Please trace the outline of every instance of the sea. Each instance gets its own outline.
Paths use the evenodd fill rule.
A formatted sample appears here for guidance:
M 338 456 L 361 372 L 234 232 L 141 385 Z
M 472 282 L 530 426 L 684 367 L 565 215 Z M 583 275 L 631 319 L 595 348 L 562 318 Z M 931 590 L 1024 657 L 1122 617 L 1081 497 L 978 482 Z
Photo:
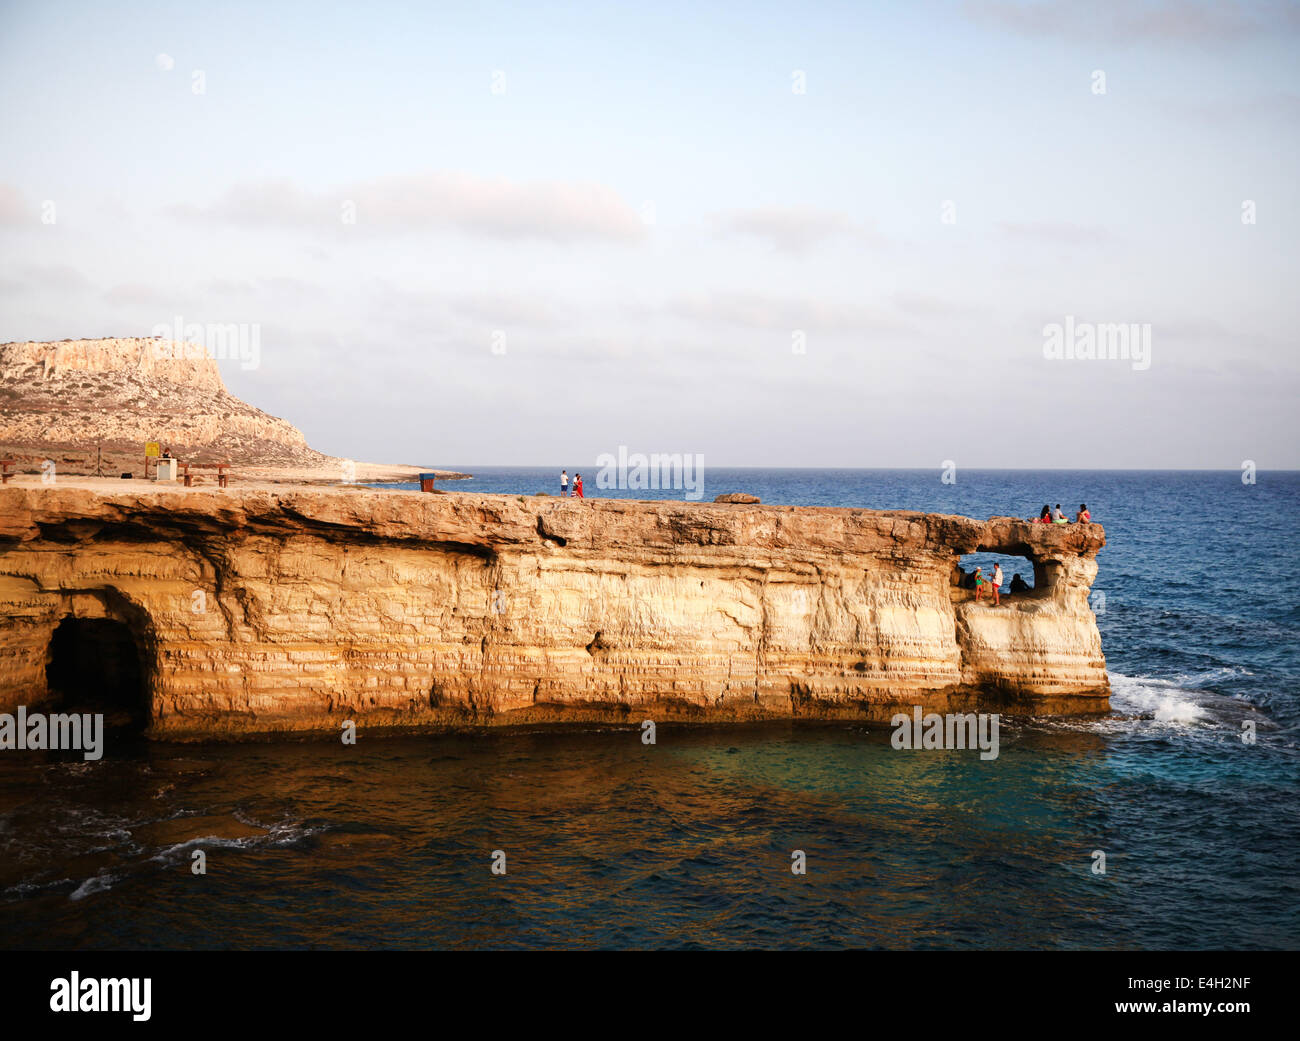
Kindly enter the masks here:
M 703 493 L 750 492 L 766 503 L 1036 517 L 1043 504 L 1086 505 L 1107 534 L 1093 596 L 1113 691 L 1109 716 L 1085 719 L 1003 718 L 996 760 L 973 751 L 895 750 L 889 727 L 849 724 L 659 725 L 653 745 L 634 727 L 532 727 L 453 736 L 364 736 L 352 747 L 325 738 L 189 745 L 130 740 L 91 763 L 72 753 L 0 750 L 0 947 L 7 949 L 788 949 L 1296 949 L 1300 943 L 1300 565 L 1297 556 L 1300 472 L 709 469 Z M 472 480 L 439 483 L 447 492 L 557 493 L 559 468 L 468 467 Z M 593 467 L 586 496 L 684 499 L 686 490 L 598 489 Z M 1008 579 L 1025 561 L 984 556 L 1002 561 Z

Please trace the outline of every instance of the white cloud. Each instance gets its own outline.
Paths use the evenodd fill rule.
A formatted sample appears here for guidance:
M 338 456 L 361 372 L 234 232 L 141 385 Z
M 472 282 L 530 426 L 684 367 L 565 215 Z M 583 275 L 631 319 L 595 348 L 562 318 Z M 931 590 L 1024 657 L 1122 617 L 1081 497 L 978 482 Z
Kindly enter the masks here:
M 693 321 L 788 333 L 797 330 L 814 330 L 830 332 L 898 332 L 907 329 L 904 325 L 873 308 L 826 299 L 780 297 L 769 293 L 745 292 L 687 296 L 672 302 L 669 309 L 678 316 Z
M 800 252 L 829 239 L 840 237 L 855 239 L 859 242 L 877 242 L 877 237 L 873 230 L 854 221 L 847 215 L 839 212 L 808 207 L 781 207 L 771 206 L 723 214 L 716 218 L 717 225 L 725 234 L 751 237 L 767 242 L 773 249 L 789 252 Z
M 530 295 L 499 292 L 460 293 L 448 299 L 449 306 L 459 316 L 472 322 L 498 328 L 525 327 L 541 328 L 555 325 L 559 320 L 556 308 L 549 300 Z
M 1104 228 L 1097 226 L 1082 225 L 1070 222 L 1056 222 L 1030 221 L 1028 222 L 1000 222 L 999 227 L 1005 234 L 1024 239 L 1038 239 L 1057 244 L 1094 244 L 1113 241 L 1115 236 Z
M 86 293 L 92 288 L 91 280 L 80 270 L 68 264 L 50 264 L 48 265 L 29 265 L 11 273 L 13 283 L 21 285 L 25 292 L 33 292 L 57 294 Z
M 580 182 L 525 182 L 453 172 L 433 172 L 423 174 L 386 176 L 348 184 L 326 192 L 312 192 L 289 180 L 266 181 L 236 185 L 210 206 L 179 205 L 168 208 L 173 215 L 245 226 L 392 233 L 417 230 L 446 230 L 484 237 L 562 242 L 600 240 L 632 243 L 645 235 L 645 224 L 638 212 L 605 185 Z

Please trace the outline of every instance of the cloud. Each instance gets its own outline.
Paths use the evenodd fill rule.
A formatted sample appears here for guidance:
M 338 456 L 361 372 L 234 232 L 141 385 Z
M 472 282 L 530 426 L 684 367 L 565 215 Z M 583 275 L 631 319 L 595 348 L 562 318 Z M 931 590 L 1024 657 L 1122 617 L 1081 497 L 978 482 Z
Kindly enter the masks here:
M 1114 241 L 1115 236 L 1105 229 L 1097 226 L 1080 225 L 1068 222 L 1031 222 L 1000 222 L 999 227 L 1005 234 L 1024 239 L 1039 239 L 1059 244 L 1093 244 Z
M 672 302 L 668 309 L 679 317 L 692 321 L 730 325 L 745 328 L 788 333 L 796 330 L 858 333 L 903 331 L 906 327 L 873 309 L 859 305 L 807 298 L 782 298 L 771 294 L 749 293 L 724 293 L 684 297 Z
M 10 286 L 22 286 L 26 292 L 48 292 L 58 294 L 84 294 L 92 290 L 92 282 L 82 271 L 67 264 L 55 264 L 51 265 L 30 265 L 11 273 Z
M 724 234 L 757 238 L 768 243 L 772 247 L 783 252 L 801 252 L 825 240 L 836 237 L 846 237 L 875 242 L 878 238 L 872 229 L 858 224 L 845 214 L 811 207 L 765 207 L 719 215 L 715 220 Z
M 385 176 L 348 184 L 326 192 L 311 192 L 291 181 L 266 181 L 235 186 L 209 206 L 177 205 L 167 209 L 173 216 L 224 223 L 238 226 L 337 229 L 385 233 L 425 230 L 443 230 L 499 239 L 535 239 L 556 242 L 591 240 L 633 242 L 645 236 L 645 224 L 640 215 L 611 189 L 599 184 L 579 182 L 520 182 L 456 172 Z
M 974 22 L 1036 38 L 1057 38 L 1080 43 L 1208 45 L 1215 46 L 1295 34 L 1300 30 L 1300 7 L 1278 0 L 1251 3 L 1232 0 L 1093 0 L 1087 4 L 1068 0 L 1026 3 L 1012 0 L 972 0 L 964 5 L 965 14 Z
M 538 328 L 554 326 L 559 321 L 556 309 L 549 301 L 532 296 L 497 292 L 460 294 L 450 298 L 449 305 L 456 314 L 474 323 L 487 325 L 493 328 L 530 327 Z
M 175 312 L 183 295 L 170 288 L 140 282 L 118 283 L 108 288 L 103 294 L 104 299 L 110 303 L 138 307 L 147 307 Z
M 981 308 L 950 298 L 908 291 L 901 291 L 893 294 L 890 299 L 897 309 L 915 317 L 937 319 L 961 319 L 974 317 L 983 313 Z
M 402 336 L 428 336 L 431 330 L 473 330 L 473 335 L 482 337 L 484 330 L 512 332 L 525 329 L 538 330 L 572 325 L 567 312 L 572 312 L 572 305 L 557 306 L 552 300 L 528 292 L 467 290 L 450 292 L 446 288 L 396 285 L 385 279 L 379 279 L 368 288 L 365 298 L 368 312 L 385 320 L 403 324 Z

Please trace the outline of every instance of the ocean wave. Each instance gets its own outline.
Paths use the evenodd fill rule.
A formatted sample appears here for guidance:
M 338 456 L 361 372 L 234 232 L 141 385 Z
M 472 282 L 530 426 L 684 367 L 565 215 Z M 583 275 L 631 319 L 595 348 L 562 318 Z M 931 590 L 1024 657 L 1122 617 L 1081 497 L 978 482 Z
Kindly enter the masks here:
M 148 864 L 172 866 L 191 860 L 189 854 L 196 849 L 253 849 L 261 847 L 285 848 L 329 829 L 319 826 L 310 826 L 294 822 L 284 822 L 271 825 L 265 835 L 229 837 L 214 835 L 199 835 L 180 842 L 168 844 L 149 857 L 126 865 L 121 869 L 101 872 L 80 882 L 69 895 L 70 900 L 79 901 L 95 894 L 107 891 Z M 65 878 L 42 884 L 21 883 L 9 889 L 9 894 L 18 895 L 47 887 L 67 884 L 70 880 Z
M 0 896 L 11 899 L 26 897 L 53 888 L 66 886 L 71 883 L 72 879 L 64 877 L 42 881 L 34 880 L 25 880 L 9 886 L 0 892 Z
M 195 849 L 247 850 L 295 847 L 330 830 L 328 823 L 287 818 L 265 824 L 241 812 L 235 816 L 242 824 L 260 829 L 260 834 L 224 834 L 220 817 L 196 816 L 194 809 L 164 816 L 147 815 L 134 819 L 105 814 L 92 807 L 68 806 L 58 816 L 58 822 L 37 842 L 23 844 L 27 861 L 44 866 L 26 878 L 14 878 L 12 884 L 0 885 L 0 899 L 22 899 L 49 890 L 69 889 L 68 900 L 78 902 L 107 891 L 141 872 L 187 863 Z M 115 863 L 88 876 L 78 872 L 78 860 L 109 854 Z M 178 824 L 180 834 L 153 836 L 149 830 L 156 825 Z M 0 856 L 9 857 L 12 841 L 0 846 Z M 193 827 L 185 824 L 193 817 Z
M 246 849 L 265 843 L 265 836 L 236 838 L 225 838 L 214 835 L 205 835 L 192 838 L 166 847 L 148 860 L 167 865 L 187 859 L 182 855 L 188 851 L 199 849 L 204 850 L 218 848 Z
M 98 892 L 102 892 L 111 889 L 114 883 L 119 880 L 119 876 L 111 872 L 107 872 L 92 877 L 85 880 L 70 894 L 69 899 L 73 901 L 78 901 Z
M 1253 670 L 1237 665 L 1224 665 L 1200 671 L 1175 674 L 1169 681 L 1178 686 L 1193 689 L 1201 689 L 1233 682 L 1243 677 L 1254 676 Z
M 1134 676 L 1109 671 L 1112 717 L 1134 719 L 1180 728 L 1227 727 L 1237 731 L 1248 718 L 1264 729 L 1275 730 L 1279 725 L 1269 712 L 1267 705 L 1238 693 L 1230 693 L 1241 678 L 1253 676 L 1251 670 L 1241 666 L 1226 666 L 1174 674 L 1170 677 Z
M 1182 681 L 1143 676 L 1128 676 L 1117 673 L 1108 673 L 1111 684 L 1111 708 L 1114 713 L 1124 716 L 1134 716 L 1167 724 L 1189 726 L 1209 721 L 1210 712 L 1189 681 L 1194 677 Z
M 197 849 L 220 848 L 235 849 L 254 849 L 262 847 L 280 848 L 289 847 L 327 831 L 326 827 L 292 823 L 279 823 L 271 825 L 255 825 L 268 828 L 265 834 L 234 837 L 213 835 L 198 835 L 164 847 L 148 859 L 152 862 L 170 864 L 185 860 L 187 852 Z

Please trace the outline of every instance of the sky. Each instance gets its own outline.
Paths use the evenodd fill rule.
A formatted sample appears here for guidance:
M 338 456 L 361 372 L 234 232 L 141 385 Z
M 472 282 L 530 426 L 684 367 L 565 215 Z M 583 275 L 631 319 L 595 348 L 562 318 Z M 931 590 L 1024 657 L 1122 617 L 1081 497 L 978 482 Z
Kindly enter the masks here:
M 230 391 L 302 428 L 313 448 L 382 463 L 591 466 L 602 452 L 692 453 L 712 466 L 1172 468 L 1299 468 L 1300 3 L 1036 2 L 528 4 L 0 2 L 0 341 L 153 335 L 161 326 L 232 327 L 258 350 L 220 361 Z M 1121 356 L 1087 357 L 1086 330 L 1124 328 L 1134 346 Z M 1072 357 L 1047 346 L 1066 329 Z

